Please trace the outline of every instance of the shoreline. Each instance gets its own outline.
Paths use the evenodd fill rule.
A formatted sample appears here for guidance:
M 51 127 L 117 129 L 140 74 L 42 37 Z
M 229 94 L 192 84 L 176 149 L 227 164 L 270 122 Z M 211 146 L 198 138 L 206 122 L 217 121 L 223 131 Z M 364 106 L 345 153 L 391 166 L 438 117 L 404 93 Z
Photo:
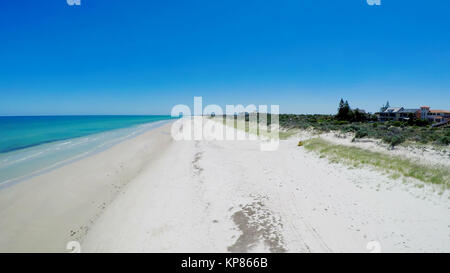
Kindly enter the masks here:
M 170 118 L 169 120 L 164 120 L 138 125 L 134 128 L 144 125 L 150 126 L 144 130 L 134 135 L 128 136 L 121 138 L 116 139 L 111 143 L 105 146 L 100 148 L 96 147 L 93 149 L 83 152 L 62 160 L 50 165 L 19 177 L 14 178 L 4 181 L 0 181 L 0 190 L 11 186 L 17 183 L 25 181 L 52 171 L 64 166 L 105 151 L 113 146 L 137 136 L 160 127 L 167 123 L 171 122 Z M 58 143 L 62 141 L 81 139 L 81 138 L 90 137 L 100 134 L 108 133 L 109 131 L 105 131 L 106 132 L 97 133 L 90 135 L 74 138 L 70 138 L 47 143 L 42 144 L 44 145 Z M 132 128 L 134 127 L 129 128 L 122 128 L 111 130 L 110 131 L 128 129 Z M 32 147 L 38 147 L 38 145 Z
M 66 252 L 66 244 L 73 240 L 81 240 L 94 221 L 127 183 L 131 181 L 140 171 L 163 151 L 172 140 L 169 133 L 171 121 L 157 128 L 150 130 L 126 140 L 120 142 L 100 152 L 88 156 L 21 182 L 4 188 L 0 192 L 0 252 Z

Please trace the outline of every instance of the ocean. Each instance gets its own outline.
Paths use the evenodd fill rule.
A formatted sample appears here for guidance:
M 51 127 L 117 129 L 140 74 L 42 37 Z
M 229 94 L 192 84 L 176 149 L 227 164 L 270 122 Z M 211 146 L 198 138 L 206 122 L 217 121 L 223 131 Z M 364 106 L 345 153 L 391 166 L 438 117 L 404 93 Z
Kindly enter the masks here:
M 25 179 L 103 150 L 121 141 L 162 125 L 172 118 L 164 115 L 155 115 L 151 116 L 32 116 L 0 117 L 0 187 Z

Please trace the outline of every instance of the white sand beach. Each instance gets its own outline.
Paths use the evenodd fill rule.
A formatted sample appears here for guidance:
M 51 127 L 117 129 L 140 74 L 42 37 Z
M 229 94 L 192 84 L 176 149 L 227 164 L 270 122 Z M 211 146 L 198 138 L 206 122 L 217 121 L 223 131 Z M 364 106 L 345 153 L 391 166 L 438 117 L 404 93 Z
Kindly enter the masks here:
M 2 189 L 0 193 L 0 252 L 65 252 L 67 242 L 74 240 L 81 240 L 95 220 L 114 198 L 118 195 L 125 185 L 131 181 L 156 160 L 158 156 L 165 151 L 172 141 L 171 137 L 166 131 L 170 126 L 166 125 L 162 128 L 153 130 L 118 144 L 102 152 L 80 160 L 52 171 Z
M 200 140 L 194 141 L 174 141 L 171 137 L 169 124 L 116 145 L 105 151 L 1 190 L 0 195 L 0 252 L 67 252 L 66 245 L 69 241 L 81 242 L 81 252 L 369 252 L 368 243 L 375 241 L 376 249 L 383 252 L 450 252 L 450 200 L 447 192 L 440 194 L 429 187 L 417 187 L 368 168 L 349 168 L 344 165 L 331 163 L 326 159 L 297 146 L 298 137 L 280 141 L 279 150 L 262 153 L 258 141 L 243 140 L 239 141 Z

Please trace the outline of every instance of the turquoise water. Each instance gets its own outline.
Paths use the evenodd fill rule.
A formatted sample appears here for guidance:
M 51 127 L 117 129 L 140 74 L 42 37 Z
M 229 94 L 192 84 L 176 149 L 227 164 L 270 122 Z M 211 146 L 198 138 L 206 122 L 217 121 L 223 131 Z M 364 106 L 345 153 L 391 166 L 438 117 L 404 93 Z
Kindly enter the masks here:
M 0 153 L 12 151 L 50 142 L 78 137 L 120 128 L 130 127 L 135 125 L 169 119 L 171 116 L 32 116 L 30 117 L 0 117 Z
M 24 179 L 105 149 L 123 140 L 164 124 L 172 117 L 168 116 L 38 116 L 36 117 L 0 117 L 0 186 Z

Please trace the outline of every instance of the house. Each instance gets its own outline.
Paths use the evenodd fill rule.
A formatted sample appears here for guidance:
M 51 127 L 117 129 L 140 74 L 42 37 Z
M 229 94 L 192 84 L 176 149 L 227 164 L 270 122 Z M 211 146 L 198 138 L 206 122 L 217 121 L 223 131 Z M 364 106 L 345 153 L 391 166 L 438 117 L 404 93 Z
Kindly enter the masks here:
M 401 109 L 402 111 L 403 107 L 387 107 L 389 108 L 385 108 L 384 111 L 380 112 L 378 115 L 379 122 L 380 121 L 386 121 L 397 120 L 397 114 Z
M 403 107 L 388 107 L 382 112 L 380 112 L 378 117 L 379 119 L 379 121 L 385 121 L 398 120 L 397 114 L 398 116 L 399 111 L 403 110 Z
M 404 121 L 408 120 L 413 115 L 418 119 L 427 120 L 434 123 L 444 124 L 450 122 L 450 111 L 444 110 L 433 110 L 428 106 L 421 106 L 420 109 L 406 109 L 402 107 L 392 107 L 384 108 L 382 112 L 377 113 L 379 121 Z
M 420 109 L 402 109 L 399 113 L 398 120 L 409 120 L 410 117 L 413 116 L 418 119 L 420 118 L 420 113 L 421 115 Z
M 422 106 L 420 110 L 420 118 L 423 119 L 428 120 L 432 122 L 436 122 L 441 123 L 450 122 L 450 111 L 444 110 L 431 110 L 429 106 Z
M 429 106 L 421 106 L 421 119 L 427 120 L 427 118 L 430 108 Z
M 383 112 L 378 113 L 378 117 L 379 121 L 402 121 L 407 120 L 409 119 L 411 115 L 413 115 L 418 118 L 420 118 L 420 113 L 421 115 L 420 109 L 406 109 L 402 107 L 388 107 L 390 108 L 386 108 Z

